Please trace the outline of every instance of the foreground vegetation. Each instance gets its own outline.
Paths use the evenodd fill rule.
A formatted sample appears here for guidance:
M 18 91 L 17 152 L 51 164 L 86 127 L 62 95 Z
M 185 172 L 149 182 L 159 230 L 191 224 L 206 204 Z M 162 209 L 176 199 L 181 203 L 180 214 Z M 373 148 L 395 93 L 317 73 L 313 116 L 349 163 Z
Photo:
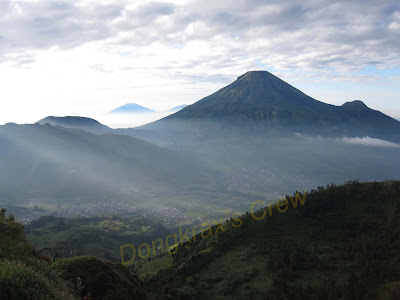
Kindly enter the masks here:
M 136 247 L 143 243 L 165 236 L 169 232 L 167 228 L 150 218 L 137 217 L 133 218 L 127 218 L 115 216 L 109 217 L 67 218 L 61 218 L 50 216 L 46 216 L 42 217 L 28 225 L 25 230 L 27 237 L 34 245 L 40 249 L 45 248 L 52 248 L 52 254 L 64 258 L 73 257 L 78 255 L 91 255 L 111 261 L 120 263 L 121 259 L 119 248 L 122 244 L 133 243 Z
M 23 226 L 2 211 L 0 218 L 0 299 L 202 299 L 206 297 L 214 299 L 398 299 L 400 295 L 400 201 L 400 181 L 390 181 L 379 183 L 361 183 L 357 181 L 341 186 L 330 186 L 306 193 L 304 206 L 292 207 L 282 213 L 274 206 L 270 215 L 268 207 L 255 212 L 258 219 L 266 212 L 266 217 L 256 221 L 250 212 L 239 217 L 241 222 L 236 218 L 224 222 L 221 230 L 215 235 L 217 225 L 212 228 L 213 235 L 204 238 L 199 234 L 196 239 L 179 246 L 176 255 L 163 254 L 146 261 L 136 261 L 127 267 L 91 256 L 81 256 L 62 259 L 52 259 L 36 249 L 25 239 Z
M 400 295 L 400 219 L 400 181 L 392 181 L 377 183 L 360 183 L 356 181 L 343 186 L 322 188 L 306 195 L 306 204 L 296 209 L 291 208 L 280 214 L 276 208 L 262 220 L 255 221 L 250 213 L 242 215 L 243 226 L 236 228 L 232 227 L 232 220 L 223 224 L 226 231 L 205 239 L 198 236 L 195 242 L 185 243 L 171 259 L 165 256 L 144 264 L 138 264 L 138 270 L 147 287 L 161 291 L 159 299 L 198 298 L 210 297 L 214 299 L 371 299 L 398 299 Z M 265 210 L 260 210 L 255 216 L 261 216 Z
M 147 295 L 142 288 L 140 280 L 131 272 L 120 264 L 114 264 L 95 257 L 84 256 L 54 261 L 48 256 L 44 255 L 33 247 L 25 238 L 23 226 L 11 216 L 6 216 L 6 212 L 3 208 L 0 215 L 0 299 L 18 300 L 25 299 L 47 299 L 51 300 L 58 299 L 84 299 L 88 300 L 95 299 L 146 299 Z

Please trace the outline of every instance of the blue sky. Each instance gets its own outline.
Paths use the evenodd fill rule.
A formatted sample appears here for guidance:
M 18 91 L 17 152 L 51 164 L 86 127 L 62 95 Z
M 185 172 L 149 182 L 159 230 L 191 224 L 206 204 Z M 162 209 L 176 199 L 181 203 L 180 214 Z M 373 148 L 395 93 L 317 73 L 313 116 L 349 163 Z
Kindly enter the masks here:
M 23 123 L 36 121 L 48 115 L 79 115 L 100 118 L 107 112 L 126 103 L 133 102 L 160 111 L 182 104 L 191 104 L 228 84 L 249 70 L 268 70 L 318 100 L 337 105 L 356 99 L 364 101 L 368 105 L 400 120 L 400 3 L 396 1 L 334 1 L 312 0 L 308 1 L 214 0 L 140 0 L 131 2 L 106 0 L 48 1 L 33 0 L 27 1 L 3 0 L 0 4 L 0 97 L 1 101 L 0 124 L 11 122 Z

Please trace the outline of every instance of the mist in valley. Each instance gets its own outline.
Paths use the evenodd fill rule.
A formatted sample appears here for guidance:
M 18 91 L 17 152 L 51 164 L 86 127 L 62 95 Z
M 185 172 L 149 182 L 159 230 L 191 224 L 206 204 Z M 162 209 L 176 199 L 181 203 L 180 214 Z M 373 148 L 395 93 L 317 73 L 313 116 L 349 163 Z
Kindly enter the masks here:
M 272 201 L 295 191 L 308 191 L 330 183 L 341 184 L 348 180 L 377 181 L 400 178 L 400 147 L 396 143 L 369 137 L 348 137 L 322 136 L 297 132 L 295 128 L 282 130 L 271 129 L 267 132 L 251 125 L 248 121 L 236 127 L 223 121 L 190 121 L 183 125 L 174 121 L 163 120 L 163 131 L 154 130 L 156 124 L 142 127 L 125 129 L 111 129 L 108 133 L 94 134 L 75 128 L 46 125 L 24 125 L 8 124 L 0 128 L 1 156 L 1 203 L 19 218 L 28 222 L 42 215 L 53 214 L 67 217 L 118 213 L 126 216 L 130 214 L 145 215 L 149 212 L 177 209 L 184 215 L 194 215 L 205 218 L 216 215 L 215 211 L 229 209 L 245 214 L 254 198 Z

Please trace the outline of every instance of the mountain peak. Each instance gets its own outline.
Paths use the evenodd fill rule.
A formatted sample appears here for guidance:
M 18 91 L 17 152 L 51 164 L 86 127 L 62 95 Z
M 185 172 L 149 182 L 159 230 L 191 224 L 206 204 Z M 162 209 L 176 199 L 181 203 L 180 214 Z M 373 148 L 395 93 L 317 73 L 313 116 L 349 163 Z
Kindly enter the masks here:
M 211 95 L 166 118 L 167 119 L 190 118 L 194 118 L 198 119 L 202 118 L 218 120 L 257 120 L 257 122 L 266 122 L 270 125 L 285 122 L 290 122 L 290 118 L 295 118 L 295 114 L 309 110 L 313 110 L 317 107 L 323 105 L 318 101 L 311 98 L 289 84 L 275 76 L 267 71 L 250 71 L 237 78 L 234 82 Z
M 248 82 L 246 83 L 257 82 L 263 82 L 261 81 L 268 82 L 285 82 L 271 73 L 267 71 L 261 70 L 256 70 L 254 71 L 249 71 L 242 75 L 238 77 L 237 76 L 237 81 Z
M 337 106 L 321 102 L 309 96 L 267 71 L 249 71 L 227 86 L 187 107 L 177 112 L 151 124 L 145 125 L 144 129 L 160 130 L 158 132 L 173 131 L 180 132 L 184 131 L 177 127 L 193 128 L 198 132 L 204 131 L 206 136 L 210 131 L 209 124 L 216 124 L 222 128 L 229 130 L 235 126 L 235 130 L 246 131 L 245 127 L 256 132 L 291 131 L 333 135 L 366 133 L 398 139 L 398 133 L 400 129 L 400 123 L 389 117 L 379 112 L 369 108 L 360 100 L 348 102 L 341 106 Z M 200 124 L 200 121 L 208 125 L 203 127 L 191 124 Z M 168 125 L 169 120 L 172 125 Z
M 124 113 L 147 112 L 152 112 L 154 111 L 150 109 L 142 106 L 135 103 L 128 103 L 111 111 L 109 112 L 114 113 Z
M 260 78 L 275 77 L 276 79 L 276 76 L 275 76 L 269 72 L 264 70 L 255 70 L 253 71 L 249 71 L 242 75 L 237 78 L 238 79 L 245 79 Z
M 367 105 L 366 105 L 360 100 L 353 100 L 355 101 L 350 101 L 343 104 L 342 107 L 342 108 L 350 110 L 356 110 L 365 109 L 369 109 Z
M 182 104 L 182 105 L 177 106 L 170 109 L 169 111 L 172 112 L 176 112 L 181 110 L 187 106 L 186 104 Z

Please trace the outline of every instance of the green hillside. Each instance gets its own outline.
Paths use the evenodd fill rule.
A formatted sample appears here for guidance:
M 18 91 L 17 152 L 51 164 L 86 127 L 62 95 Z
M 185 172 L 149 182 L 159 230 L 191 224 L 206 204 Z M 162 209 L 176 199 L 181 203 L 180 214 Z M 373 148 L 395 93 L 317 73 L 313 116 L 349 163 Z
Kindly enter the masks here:
M 6 216 L 3 208 L 0 214 L 0 299 L 59 299 L 77 299 L 72 290 L 62 279 L 57 276 L 50 266 L 48 258 L 41 256 L 35 248 L 25 239 L 23 226 L 15 221 L 12 216 Z
M 54 253 L 62 257 L 73 257 L 77 255 L 91 255 L 109 260 L 115 262 L 121 261 L 119 246 L 130 243 L 137 247 L 142 243 L 162 237 L 167 236 L 169 232 L 167 228 L 150 218 L 138 217 L 119 217 L 115 216 L 111 217 L 59 218 L 51 216 L 44 216 L 34 221 L 27 226 L 25 230 L 27 238 L 38 248 L 52 248 Z
M 362 183 L 355 182 L 342 186 L 323 188 L 306 194 L 304 206 L 293 207 L 292 201 L 288 197 L 288 209 L 280 214 L 276 207 L 272 207 L 271 216 L 268 207 L 255 213 L 256 218 L 266 212 L 266 218 L 255 221 L 249 212 L 241 217 L 243 225 L 235 228 L 231 225 L 240 225 L 238 220 L 227 221 L 224 225 L 225 231 L 206 238 L 197 235 L 196 240 L 179 247 L 177 253 L 170 258 L 169 254 L 139 266 L 139 271 L 147 286 L 160 292 L 160 299 L 202 299 L 206 297 L 212 299 L 390 299 L 398 299 L 400 283 L 400 218 L 400 181 L 388 181 L 380 183 Z M 287 206 L 281 206 L 282 211 Z
M 12 216 L 6 216 L 4 208 L 0 214 L 0 299 L 14 300 L 37 300 L 47 299 L 51 300 L 86 299 L 118 299 L 122 300 L 129 299 L 147 299 L 147 295 L 143 288 L 139 279 L 126 268 L 119 264 L 114 264 L 95 257 L 85 256 L 71 258 L 54 262 L 41 251 L 36 250 L 25 238 L 23 226 L 15 221 Z
M 127 268 L 90 256 L 73 257 L 53 260 L 36 249 L 25 239 L 22 225 L 2 211 L 0 218 L 0 299 L 78 299 L 83 296 L 87 299 L 224 299 L 398 299 L 400 295 L 400 218 L 400 181 L 361 183 L 354 181 L 342 186 L 330 186 L 303 193 L 296 193 L 281 199 L 278 205 L 259 202 L 254 203 L 254 214 L 249 206 L 249 212 L 241 216 L 228 212 L 232 217 L 220 225 L 204 226 L 206 230 L 192 237 L 189 233 L 189 241 L 179 245 L 175 254 L 161 254 L 145 261 L 137 260 Z

